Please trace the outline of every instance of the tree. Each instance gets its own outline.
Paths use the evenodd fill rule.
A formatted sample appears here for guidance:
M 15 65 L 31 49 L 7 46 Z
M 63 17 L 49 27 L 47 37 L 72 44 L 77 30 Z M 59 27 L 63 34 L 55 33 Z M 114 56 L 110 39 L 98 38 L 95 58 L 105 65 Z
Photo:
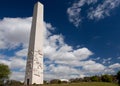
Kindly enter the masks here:
M 8 80 L 5 86 L 23 86 L 24 84 L 22 82 L 14 80 Z
M 10 70 L 8 66 L 4 64 L 0 64 L 0 80 L 1 84 L 5 79 L 8 79 L 10 74 L 11 74 Z
M 82 81 L 89 82 L 91 81 L 90 77 L 84 77 L 84 80 Z
M 99 76 L 92 76 L 91 79 L 91 81 L 96 82 L 100 81 L 100 80 Z
M 54 79 L 49 82 L 52 84 L 60 84 L 62 82 L 58 79 Z
M 101 80 L 104 82 L 112 82 L 112 76 L 110 75 L 104 74 L 106 75 L 103 75 L 101 76 Z
M 118 71 L 117 76 L 119 86 L 120 86 L 120 71 Z

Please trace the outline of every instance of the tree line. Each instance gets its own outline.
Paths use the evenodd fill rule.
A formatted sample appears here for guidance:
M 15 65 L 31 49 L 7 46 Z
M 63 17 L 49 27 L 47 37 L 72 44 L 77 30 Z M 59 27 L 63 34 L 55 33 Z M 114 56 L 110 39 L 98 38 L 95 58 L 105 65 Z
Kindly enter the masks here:
M 94 75 L 96 76 L 92 76 L 81 78 L 77 78 L 69 79 L 69 82 L 65 81 L 63 81 L 63 82 L 58 79 L 54 79 L 50 81 L 51 84 L 55 84 L 66 83 L 70 83 L 68 82 L 73 83 L 86 82 L 105 82 L 118 83 L 120 86 L 120 71 L 115 75 L 111 75 L 105 74 L 100 76 Z
M 106 74 L 98 76 L 99 75 L 92 76 L 81 78 L 77 78 L 69 79 L 69 82 L 67 81 L 62 81 L 58 79 L 54 79 L 49 82 L 49 84 L 56 84 L 67 83 L 72 83 L 87 82 L 105 82 L 118 83 L 119 86 L 120 86 L 120 71 L 118 71 L 116 75 L 110 75 Z M 9 84 L 9 86 L 21 86 L 24 84 L 20 82 L 21 81 L 9 80 L 9 75 L 10 77 L 11 72 L 8 66 L 4 64 L 0 64 L 0 86 L 3 86 L 5 84 Z M 43 82 L 46 84 L 48 84 L 48 82 L 46 81 Z
M 105 75 L 97 76 L 98 75 L 92 76 L 81 78 L 70 79 L 70 82 L 110 82 L 117 83 L 118 81 L 117 75 L 113 75 L 103 74 Z

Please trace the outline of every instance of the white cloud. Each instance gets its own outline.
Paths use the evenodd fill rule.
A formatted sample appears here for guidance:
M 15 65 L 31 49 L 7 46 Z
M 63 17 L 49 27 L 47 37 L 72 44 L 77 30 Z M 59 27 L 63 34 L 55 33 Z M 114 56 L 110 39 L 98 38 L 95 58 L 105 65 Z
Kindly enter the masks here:
M 11 64 L 9 60 L 4 59 L 0 59 L 0 63 L 6 64 L 6 65 L 10 66 L 10 64 Z
M 79 48 L 75 50 L 73 50 L 72 46 L 67 45 L 64 41 L 64 37 L 61 35 L 53 35 L 49 37 L 48 36 L 45 42 L 45 48 L 44 49 L 45 57 L 48 57 L 50 60 L 61 61 L 80 60 L 86 59 L 93 54 L 91 51 L 86 48 Z
M 44 68 L 45 79 L 60 78 L 68 78 L 66 79 L 73 78 L 83 76 L 88 74 L 89 70 L 93 75 L 94 73 L 103 71 L 106 67 L 105 66 L 101 64 L 91 60 L 86 60 L 94 53 L 87 48 L 86 47 L 74 49 L 73 47 L 69 45 L 64 42 L 64 36 L 60 34 L 54 35 L 56 34 L 50 33 L 56 29 L 50 23 L 46 23 L 46 29 L 44 47 L 44 57 L 45 61 Z M 25 58 L 22 57 L 26 57 L 27 53 L 28 41 L 30 29 L 31 20 L 31 16 L 30 18 L 4 18 L 4 19 L 0 21 L 0 33 L 4 35 L 0 36 L 0 42 L 2 42 L 6 45 L 8 44 L 9 46 L 0 47 L 0 49 L 9 49 L 18 48 L 21 44 L 22 46 L 22 48 L 16 51 L 14 51 L 14 56 L 11 57 L 7 56 L 3 58 L 0 58 L 0 63 L 3 63 L 9 65 L 9 66 L 13 72 L 11 76 L 11 79 L 22 80 L 23 82 L 24 78 L 24 74 L 26 62 Z M 49 34 L 49 35 L 47 34 L 48 32 Z M 1 53 L 0 54 L 2 57 Z M 83 70 L 80 69 L 82 68 Z M 19 71 L 14 71 L 17 70 Z M 15 44 L 16 43 L 18 44 Z M 13 45 L 14 44 L 16 45 Z M 63 71 L 64 70 L 66 71 Z
M 89 56 L 93 54 L 91 51 L 86 48 L 80 48 L 82 49 L 75 50 L 73 53 L 75 56 L 79 58 L 79 60 L 83 60 L 88 58 Z
M 9 59 L 0 59 L 0 63 L 2 63 L 8 65 L 12 72 L 11 76 L 10 74 L 10 79 L 21 81 L 24 81 L 24 77 L 25 71 L 24 73 L 25 69 L 26 65 L 25 67 L 26 63 L 26 60 L 22 59 L 23 58 L 13 57 L 9 57 Z M 18 71 L 13 71 L 16 70 Z M 8 57 L 7 56 L 7 58 L 8 58 Z
M 31 17 L 27 18 L 5 18 L 2 20 L 0 20 L 0 34 L 1 32 L 0 41 L 0 49 L 16 48 L 16 47 L 21 45 L 22 43 L 23 45 L 23 47 L 27 47 L 28 46 L 28 42 L 30 27 L 31 21 Z
M 64 77 L 66 79 L 74 78 L 79 76 L 79 74 L 80 73 L 79 70 L 76 69 L 68 66 L 70 66 L 58 65 L 58 66 L 55 66 L 54 64 L 51 64 L 48 68 L 47 71 L 45 72 L 45 78 L 48 79 L 51 77 L 51 79 L 63 79 Z M 68 77 L 68 76 L 70 76 Z M 65 70 L 65 71 L 64 70 Z M 47 72 L 48 71 L 48 72 Z M 52 77 L 51 76 L 52 76 Z
M 99 57 L 92 59 L 96 61 L 102 59 Z
M 25 69 L 26 62 L 27 61 L 21 58 L 15 57 L 7 57 L 7 59 L 3 58 L 4 59 L 0 59 L 0 63 L 2 63 L 7 65 L 11 68 L 9 69 L 20 69 L 21 71 Z
M 68 8 L 67 11 L 69 19 L 69 21 L 75 25 L 77 27 L 78 27 L 80 23 L 81 23 L 83 19 L 86 19 L 88 18 L 89 19 L 93 20 L 93 19 L 97 20 L 102 19 L 108 16 L 110 16 L 112 11 L 119 6 L 120 6 L 120 0 L 101 0 L 99 3 L 98 0 L 78 0 L 74 2 L 71 7 Z M 83 11 L 82 7 L 86 6 L 84 5 L 88 5 L 88 8 L 85 10 L 83 10 L 87 13 L 85 15 L 85 12 L 83 16 L 82 14 L 82 10 Z M 86 17 L 87 14 L 87 18 Z
M 67 12 L 69 17 L 69 21 L 75 25 L 77 28 L 79 25 L 79 24 L 82 20 L 81 12 L 82 8 L 80 8 L 86 4 L 89 4 L 87 5 L 92 4 L 94 4 L 98 1 L 96 0 L 78 0 L 78 1 L 73 3 L 72 6 L 67 9 Z
M 90 73 L 95 74 L 96 73 L 100 73 L 107 67 L 103 65 L 94 61 L 90 60 L 84 61 L 72 60 L 70 61 L 65 62 L 67 61 L 57 61 L 56 63 L 63 65 L 67 65 L 71 67 L 82 67 L 82 69 L 78 72 L 80 72 L 85 75 L 89 72 Z
M 27 49 L 26 49 L 28 46 L 29 35 L 30 29 L 31 26 L 30 26 L 32 18 L 30 17 L 28 18 L 5 18 L 2 20 L 0 20 L 0 49 L 9 49 L 13 50 L 11 49 L 17 48 L 22 45 L 22 48 L 24 48 L 16 52 L 15 50 L 15 56 L 11 57 L 3 55 L 1 56 L 4 57 L 0 59 L 0 63 L 3 63 L 9 65 L 9 66 L 11 70 L 18 69 L 18 71 L 16 72 L 13 71 L 11 77 L 11 79 L 17 80 L 21 80 L 23 81 L 24 72 L 22 74 L 21 71 L 26 71 L 25 70 L 26 60 L 22 59 L 24 58 L 20 58 L 18 57 L 23 57 L 27 55 Z
M 95 8 L 91 7 L 90 10 L 89 14 L 88 12 L 88 17 L 91 19 L 97 19 L 97 20 L 105 18 L 106 16 L 110 16 L 111 11 L 120 5 L 120 0 L 105 0 Z
M 120 68 L 120 64 L 118 63 L 116 63 L 109 66 L 109 68 L 113 69 L 118 68 L 119 69 Z
M 88 61 L 90 62 L 86 65 L 83 65 L 83 68 L 84 70 L 90 72 L 88 73 L 93 73 L 93 74 L 101 72 L 105 69 L 105 66 L 99 63 L 97 63 L 93 61 Z
M 27 56 L 27 52 L 28 50 L 29 49 L 25 48 L 21 50 L 20 49 L 17 53 L 16 51 L 16 56 L 22 57 L 26 57 Z
M 108 67 L 104 69 L 103 74 L 107 74 L 105 73 L 110 74 L 116 74 L 116 73 L 120 68 L 120 63 L 115 63 L 108 66 Z
M 18 67 L 21 71 L 25 69 L 26 64 L 26 60 L 25 60 L 21 58 L 13 57 L 14 58 L 10 58 L 10 63 L 11 61 L 10 68 L 13 69 L 18 69 Z
M 25 72 L 19 72 L 13 71 L 11 77 L 10 75 L 10 79 L 14 80 L 18 80 L 24 82 Z
M 0 55 L 0 59 L 4 59 L 6 56 L 1 54 Z
M 103 59 L 102 63 L 105 64 L 110 64 L 111 63 L 111 59 L 113 58 L 105 58 L 107 59 Z

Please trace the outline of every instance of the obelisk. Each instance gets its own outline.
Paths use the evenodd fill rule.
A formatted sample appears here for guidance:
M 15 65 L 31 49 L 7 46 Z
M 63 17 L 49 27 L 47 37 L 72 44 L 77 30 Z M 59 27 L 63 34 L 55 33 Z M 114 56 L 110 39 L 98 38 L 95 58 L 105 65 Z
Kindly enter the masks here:
M 30 35 L 29 45 L 28 52 L 27 61 L 26 68 L 25 79 L 25 83 L 26 85 L 35 84 L 33 83 L 38 84 L 43 84 L 43 39 L 44 31 L 43 16 L 43 5 L 39 2 L 37 2 L 34 7 L 33 17 L 32 19 L 32 23 Z

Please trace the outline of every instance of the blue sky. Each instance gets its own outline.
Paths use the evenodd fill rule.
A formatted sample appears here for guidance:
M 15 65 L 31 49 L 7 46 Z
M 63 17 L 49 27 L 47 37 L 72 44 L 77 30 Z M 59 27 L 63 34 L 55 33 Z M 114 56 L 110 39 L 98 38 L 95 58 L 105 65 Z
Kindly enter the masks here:
M 44 20 L 46 29 L 44 47 L 44 79 L 49 80 L 55 78 L 67 78 L 67 79 L 92 75 L 106 74 L 116 74 L 117 71 L 120 70 L 120 34 L 119 36 L 120 30 L 120 1 L 118 0 L 58 0 L 51 0 L 53 1 L 47 0 L 11 0 L 12 1 L 6 0 L 1 0 L 0 3 L 0 59 L 0 63 L 8 64 L 12 72 L 11 79 L 23 81 L 24 79 L 25 68 L 29 37 L 30 30 L 33 11 L 33 7 L 36 2 L 39 1 L 44 4 Z

